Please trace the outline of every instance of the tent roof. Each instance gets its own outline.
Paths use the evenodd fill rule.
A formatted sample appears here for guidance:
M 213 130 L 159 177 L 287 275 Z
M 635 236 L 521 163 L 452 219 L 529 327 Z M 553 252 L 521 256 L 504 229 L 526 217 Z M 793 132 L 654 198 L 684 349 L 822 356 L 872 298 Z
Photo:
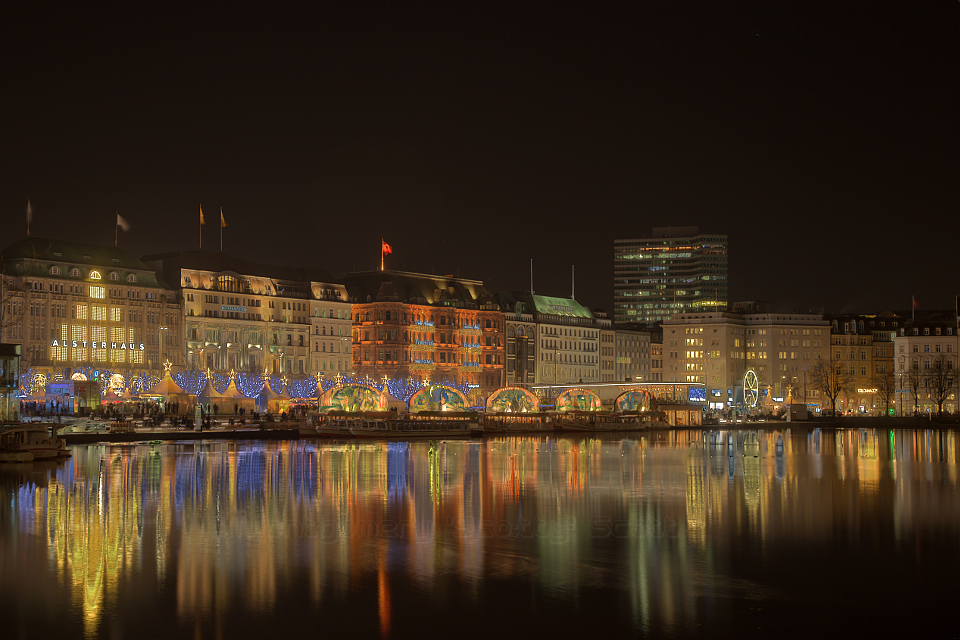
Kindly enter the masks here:
M 222 399 L 232 397 L 216 390 L 212 383 L 212 378 L 208 377 L 205 385 L 198 397 L 205 399 Z
M 152 395 L 168 396 L 174 394 L 184 394 L 186 393 L 171 377 L 168 370 L 161 381 L 147 392 L 145 393 Z

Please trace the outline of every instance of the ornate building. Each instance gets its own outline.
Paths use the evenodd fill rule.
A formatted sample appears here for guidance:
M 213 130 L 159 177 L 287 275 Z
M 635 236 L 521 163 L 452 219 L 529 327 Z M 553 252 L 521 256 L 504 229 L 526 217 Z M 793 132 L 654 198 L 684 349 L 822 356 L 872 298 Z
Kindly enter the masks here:
M 177 284 L 183 304 L 183 332 L 180 344 L 187 368 L 244 371 L 282 375 L 350 374 L 350 334 L 351 310 L 344 287 L 323 270 L 312 268 L 297 268 L 255 263 L 217 252 L 189 251 L 148 256 L 143 259 L 166 279 Z
M 481 281 L 387 270 L 351 273 L 342 277 L 353 301 L 353 366 L 356 373 L 376 380 L 412 378 L 463 385 L 487 394 L 504 384 L 504 319 L 499 307 L 483 286 Z
M 5 249 L 0 260 L 2 271 L 2 310 L 0 314 L 0 337 L 4 343 L 22 343 L 22 371 L 32 370 L 48 379 L 85 377 L 90 373 L 121 375 L 127 380 L 134 375 L 159 373 L 165 360 L 180 364 L 177 346 L 182 329 L 176 292 L 159 280 L 154 272 L 141 261 L 115 246 L 33 237 L 25 238 Z

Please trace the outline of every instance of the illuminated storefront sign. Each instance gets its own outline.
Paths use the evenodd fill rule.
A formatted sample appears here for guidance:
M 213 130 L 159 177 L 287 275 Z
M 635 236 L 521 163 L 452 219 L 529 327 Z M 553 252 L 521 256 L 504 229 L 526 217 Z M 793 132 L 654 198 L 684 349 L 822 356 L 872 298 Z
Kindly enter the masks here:
M 246 306 L 228 306 L 222 305 L 221 308 L 222 311 L 226 311 L 242 313 L 246 312 Z
M 857 393 L 862 394 L 873 394 L 877 393 L 877 389 L 875 388 L 863 389 L 865 388 L 861 388 L 857 390 Z
M 59 341 L 54 339 L 51 346 L 56 347 L 60 347 L 85 348 L 89 347 L 95 349 L 107 349 L 108 342 L 103 342 L 71 341 L 65 340 Z M 109 349 L 130 350 L 138 350 L 143 351 L 145 348 L 144 343 L 125 343 L 109 342 Z

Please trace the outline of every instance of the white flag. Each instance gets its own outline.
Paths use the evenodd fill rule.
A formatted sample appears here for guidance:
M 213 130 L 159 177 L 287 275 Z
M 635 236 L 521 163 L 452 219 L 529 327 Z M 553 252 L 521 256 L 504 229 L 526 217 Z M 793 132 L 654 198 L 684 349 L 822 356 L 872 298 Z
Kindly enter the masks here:
M 118 212 L 117 217 L 117 225 L 120 226 L 127 233 L 130 229 L 130 225 Z

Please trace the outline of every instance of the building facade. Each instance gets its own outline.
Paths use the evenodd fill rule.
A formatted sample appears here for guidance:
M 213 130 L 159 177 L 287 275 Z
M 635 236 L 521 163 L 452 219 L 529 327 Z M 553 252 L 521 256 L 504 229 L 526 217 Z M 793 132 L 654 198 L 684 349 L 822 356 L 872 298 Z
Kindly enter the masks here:
M 519 292 L 509 293 L 497 293 L 498 304 L 505 310 L 516 310 L 529 315 L 535 328 L 535 383 L 561 386 L 572 384 L 589 384 L 602 382 L 601 353 L 601 332 L 611 330 L 611 323 L 604 313 L 592 311 L 572 298 L 552 297 Z
M 537 363 L 536 359 L 537 329 L 533 314 L 517 310 L 503 310 L 506 335 L 505 384 L 509 386 L 527 386 L 536 383 Z
M 818 362 L 830 358 L 830 324 L 818 314 L 774 313 L 765 310 L 762 304 L 736 311 L 678 314 L 663 323 L 664 382 L 688 382 L 702 385 L 703 402 L 711 409 L 724 410 L 743 404 L 745 374 L 753 370 L 758 380 L 758 407 L 790 401 L 807 404 L 810 409 L 819 410 L 825 401 L 814 384 L 813 372 Z
M 351 308 L 345 288 L 324 271 L 260 264 L 236 258 L 220 252 L 190 251 L 148 256 L 143 259 L 167 280 L 176 283 L 183 306 L 183 331 L 179 344 L 185 368 L 224 372 L 241 371 L 279 375 L 304 376 L 347 374 L 351 372 L 350 346 Z
M 175 291 L 157 278 L 156 273 L 141 261 L 115 246 L 33 237 L 28 237 L 6 248 L 2 260 L 2 342 L 22 344 L 22 371 L 41 375 L 41 380 L 84 379 L 91 375 L 121 376 L 124 388 L 134 375 L 159 375 L 164 361 L 181 364 L 177 342 L 182 332 L 179 303 Z
M 499 306 L 480 281 L 458 278 L 387 270 L 346 274 L 343 278 L 353 304 L 353 365 L 355 373 L 378 381 L 409 378 L 462 385 L 486 395 L 504 384 L 505 343 L 505 322 Z
M 893 339 L 894 357 L 894 377 L 895 395 L 898 399 L 896 410 L 897 415 L 933 415 L 937 413 L 941 402 L 944 413 L 954 413 L 960 410 L 960 405 L 957 401 L 960 382 L 957 375 L 960 344 L 957 319 L 947 312 L 930 314 L 920 319 L 903 321 Z
M 727 304 L 727 236 L 718 234 L 701 234 L 697 227 L 657 227 L 648 238 L 618 239 L 614 240 L 614 324 L 632 323 L 653 324 L 680 313 L 724 309 Z
M 634 330 L 617 329 L 615 333 L 615 379 L 619 382 L 633 381 L 638 382 L 653 382 L 651 363 L 652 357 L 650 332 Z
M 864 415 L 882 415 L 895 407 L 894 379 L 894 338 L 904 326 L 904 320 L 890 312 L 878 315 L 830 314 L 823 317 L 830 323 L 832 348 L 830 356 L 836 366 L 843 370 L 844 388 L 837 400 L 837 412 Z

